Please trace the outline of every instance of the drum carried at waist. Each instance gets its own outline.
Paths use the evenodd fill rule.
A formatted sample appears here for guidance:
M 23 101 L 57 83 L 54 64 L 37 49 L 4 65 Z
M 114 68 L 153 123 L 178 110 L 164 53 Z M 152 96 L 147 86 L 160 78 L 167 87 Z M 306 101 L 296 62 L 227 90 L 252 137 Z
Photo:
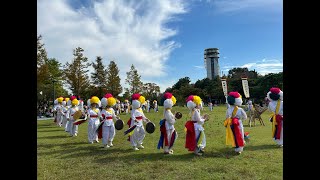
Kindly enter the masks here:
M 115 129 L 118 130 L 122 130 L 124 126 L 124 121 L 120 119 L 118 119 L 117 121 L 116 119 L 115 125 Z
M 76 121 L 72 124 L 77 125 L 79 125 L 83 123 L 84 121 L 85 123 L 87 119 L 86 118 L 85 114 L 80 110 L 79 110 L 75 112 L 73 116 L 73 119 Z
M 181 119 L 182 117 L 182 113 L 180 112 L 176 112 L 175 115 L 176 120 L 177 119 Z
M 155 130 L 155 124 L 153 122 L 149 121 L 150 122 L 146 123 L 146 129 L 145 127 L 146 131 L 147 132 L 150 134 L 154 132 Z

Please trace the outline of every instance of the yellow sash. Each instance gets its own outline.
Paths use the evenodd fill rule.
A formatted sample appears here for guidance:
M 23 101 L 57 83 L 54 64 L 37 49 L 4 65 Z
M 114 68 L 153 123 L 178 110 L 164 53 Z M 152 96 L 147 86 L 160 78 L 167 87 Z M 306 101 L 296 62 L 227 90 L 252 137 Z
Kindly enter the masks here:
M 226 145 L 232 145 L 230 146 L 234 147 L 236 146 L 233 133 L 231 128 L 230 125 L 232 125 L 232 118 L 235 117 L 236 114 L 238 109 L 238 105 L 237 107 L 236 105 L 232 113 L 232 117 L 228 118 L 224 121 L 224 125 L 226 128 Z
M 272 116 L 272 137 L 274 137 L 276 128 L 275 126 L 277 125 L 276 119 L 276 115 L 279 113 L 280 103 L 280 98 L 277 102 L 277 104 L 275 112 L 273 112 L 271 116 Z
M 97 108 L 93 108 L 92 110 L 97 113 L 99 112 L 99 109 Z

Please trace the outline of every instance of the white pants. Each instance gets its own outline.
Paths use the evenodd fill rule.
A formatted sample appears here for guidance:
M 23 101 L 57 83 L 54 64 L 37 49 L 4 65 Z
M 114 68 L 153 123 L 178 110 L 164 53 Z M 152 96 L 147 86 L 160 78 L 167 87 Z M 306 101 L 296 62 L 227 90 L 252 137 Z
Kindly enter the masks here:
M 103 145 L 110 145 L 112 142 L 115 136 L 115 127 L 113 123 L 111 126 L 102 125 L 102 141 Z
M 201 131 L 203 133 L 203 137 L 201 142 L 199 146 L 199 148 L 203 149 L 204 148 L 206 147 L 206 139 L 204 131 L 204 128 L 202 127 L 203 126 L 197 123 L 194 123 L 195 134 L 196 138 L 195 136 L 196 140 L 199 135 Z M 198 146 L 198 143 L 197 144 Z
M 99 121 L 98 119 L 90 119 L 88 123 L 88 140 L 89 142 L 93 142 L 94 140 L 98 141 L 98 135 L 96 131 L 98 127 L 100 122 Z
M 202 141 L 201 142 L 199 146 L 199 148 L 201 148 L 202 149 L 206 147 L 206 137 L 204 131 L 205 130 L 200 130 L 196 129 L 195 131 L 196 139 L 198 137 L 201 131 L 202 131 L 203 135 Z M 198 145 L 197 143 L 196 145 Z
M 170 147 L 172 134 L 173 133 L 175 129 L 170 129 L 166 131 L 167 135 L 168 141 L 169 146 L 165 146 L 164 147 L 164 152 L 170 152 L 168 151 L 172 150 L 173 146 L 170 148 L 168 147 Z M 176 131 L 176 135 L 175 140 L 176 140 L 178 135 Z
M 66 116 L 62 116 L 62 126 L 65 130 L 66 132 L 67 130 L 67 122 L 68 124 L 67 117 Z
M 63 115 L 59 113 L 58 115 L 57 113 L 57 121 L 56 122 L 57 126 L 60 126 L 61 128 L 62 121 L 64 116 Z
M 68 127 L 68 131 L 71 136 L 75 136 L 78 132 L 78 125 L 76 125 L 72 124 L 76 121 L 74 120 L 69 120 Z
M 145 137 L 145 130 L 143 126 L 136 126 L 136 129 L 135 127 L 134 132 L 130 138 L 131 145 L 133 146 L 142 145 L 143 141 Z

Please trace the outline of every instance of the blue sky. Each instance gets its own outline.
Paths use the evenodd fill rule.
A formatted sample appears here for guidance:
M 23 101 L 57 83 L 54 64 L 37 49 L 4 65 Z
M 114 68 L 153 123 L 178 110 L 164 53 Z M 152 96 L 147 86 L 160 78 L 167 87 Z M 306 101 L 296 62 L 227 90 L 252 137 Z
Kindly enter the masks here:
M 234 67 L 246 67 L 250 70 L 254 69 L 260 74 L 283 72 L 283 1 L 275 0 L 188 0 L 183 1 L 175 0 L 79 0 L 56 0 L 52 1 L 37 0 L 37 34 L 42 35 L 44 44 L 50 58 L 55 58 L 63 64 L 72 60 L 73 49 L 80 46 L 85 50 L 84 54 L 90 61 L 94 61 L 97 56 L 101 56 L 105 65 L 109 64 L 110 60 L 114 60 L 119 68 L 122 85 L 126 88 L 124 81 L 131 65 L 134 64 L 144 83 L 153 82 L 159 85 L 162 92 L 183 77 L 189 77 L 193 83 L 206 77 L 206 72 L 203 59 L 204 49 L 209 48 L 219 48 L 220 54 L 219 64 L 221 71 L 225 74 Z

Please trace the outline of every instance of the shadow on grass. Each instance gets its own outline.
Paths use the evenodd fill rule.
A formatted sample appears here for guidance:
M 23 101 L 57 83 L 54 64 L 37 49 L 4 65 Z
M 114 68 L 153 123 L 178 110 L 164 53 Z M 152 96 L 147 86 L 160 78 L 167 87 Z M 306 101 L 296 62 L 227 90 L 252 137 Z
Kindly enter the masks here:
M 164 155 L 162 151 L 158 153 L 153 152 L 149 153 L 142 153 L 134 152 L 134 151 L 130 149 L 131 154 L 123 155 L 118 158 L 113 157 L 115 156 L 104 156 L 100 158 L 94 160 L 95 163 L 104 164 L 105 164 L 116 161 L 122 161 L 126 163 L 127 164 L 133 165 L 140 162 L 149 161 L 157 161 L 161 160 L 170 161 L 191 161 L 192 159 L 201 158 L 205 158 L 203 157 L 194 155 L 193 153 L 182 154 Z
M 47 132 L 60 131 L 60 132 L 64 130 L 58 129 L 46 129 L 48 130 L 45 129 L 43 130 L 39 130 L 36 132 Z
M 279 147 L 277 145 L 273 144 L 268 144 L 266 145 L 250 146 L 245 146 L 244 151 L 251 151 L 262 150 L 275 149 L 279 149 Z
M 50 136 L 37 137 L 37 139 L 52 139 L 63 138 L 70 137 L 70 136 L 66 134 L 67 135 Z
M 261 127 L 259 126 L 264 127 L 266 126 L 264 126 L 259 123 L 259 124 L 254 125 L 256 126 L 252 125 L 251 124 L 251 128 L 257 127 Z M 246 124 L 243 124 L 243 127 L 249 127 L 250 129 L 250 125 Z
M 47 148 L 60 147 L 69 148 L 74 146 L 75 147 L 79 145 L 88 144 L 85 142 L 71 142 L 69 143 L 53 144 L 38 144 L 37 147 L 40 148 Z M 51 153 L 54 154 L 54 153 L 55 152 Z
M 234 150 L 234 148 L 229 147 L 231 148 L 226 147 L 226 148 L 215 150 L 217 151 L 211 151 L 204 153 L 205 157 L 218 158 L 228 159 L 232 158 L 236 156 L 238 156 L 238 155 Z
M 37 128 L 37 129 L 41 129 L 50 128 L 59 128 L 56 124 L 52 123 L 53 124 L 43 124 L 39 125 L 38 123 Z

